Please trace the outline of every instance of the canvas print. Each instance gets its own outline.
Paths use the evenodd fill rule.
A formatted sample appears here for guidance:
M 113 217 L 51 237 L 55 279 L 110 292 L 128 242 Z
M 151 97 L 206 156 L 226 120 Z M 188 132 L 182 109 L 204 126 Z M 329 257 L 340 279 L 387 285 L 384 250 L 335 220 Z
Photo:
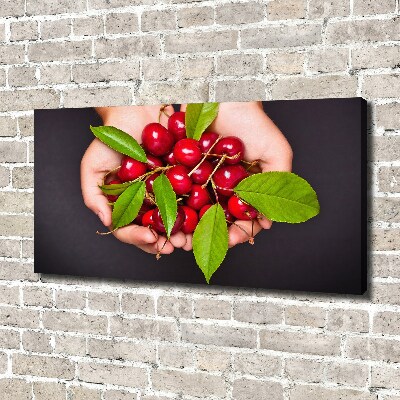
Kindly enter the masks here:
M 35 272 L 169 282 L 322 291 L 345 293 L 363 293 L 366 287 L 365 139 L 366 105 L 363 99 L 329 99 L 269 102 L 172 104 L 35 111 Z

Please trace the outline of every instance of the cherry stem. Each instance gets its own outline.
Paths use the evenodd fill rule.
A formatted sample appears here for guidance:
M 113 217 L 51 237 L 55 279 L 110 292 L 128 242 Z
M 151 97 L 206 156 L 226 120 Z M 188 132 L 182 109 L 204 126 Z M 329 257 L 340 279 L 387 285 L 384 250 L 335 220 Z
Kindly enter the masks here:
M 105 174 L 103 178 L 102 185 L 105 185 L 105 181 L 108 176 L 113 173 L 117 171 L 121 168 L 121 165 L 119 165 L 119 166 L 109 171 Z
M 224 154 L 219 161 L 210 175 L 207 180 L 202 186 L 203 190 L 205 188 L 211 179 L 214 174 L 219 168 L 225 160 L 227 156 Z
M 102 232 L 96 231 L 96 235 L 97 234 L 101 236 L 103 236 L 111 234 L 118 230 L 120 228 L 116 228 L 112 230 L 107 232 Z
M 170 116 L 165 110 L 166 107 L 170 106 L 170 104 L 163 104 L 160 108 L 158 120 L 159 123 L 161 123 L 161 115 L 163 114 L 169 118 L 170 118 Z
M 220 135 L 217 139 L 206 153 L 204 153 L 204 155 L 200 162 L 188 173 L 188 176 L 191 176 L 194 172 L 206 159 L 210 154 L 211 156 L 211 151 L 214 147 L 221 139 Z
M 213 180 L 211 178 L 211 185 L 214 192 L 214 194 L 216 198 L 216 203 L 219 203 L 218 194 L 216 188 L 216 186 Z
M 249 171 L 252 167 L 256 166 L 259 162 L 259 160 L 254 160 L 256 161 L 249 162 L 242 160 L 242 162 L 248 165 L 247 169 L 245 170 Z
M 225 156 L 226 159 L 237 159 L 240 155 L 241 153 L 240 152 L 238 153 L 233 156 L 229 156 L 225 154 L 221 155 L 222 154 L 214 154 L 212 153 L 207 155 L 212 156 L 218 158 Z
M 150 231 L 153 235 L 156 240 L 157 240 L 156 243 L 156 248 L 157 252 L 156 254 L 156 258 L 158 261 L 161 257 L 161 256 L 158 244 L 158 237 L 157 235 L 152 228 L 152 227 L 150 224 L 148 227 Z

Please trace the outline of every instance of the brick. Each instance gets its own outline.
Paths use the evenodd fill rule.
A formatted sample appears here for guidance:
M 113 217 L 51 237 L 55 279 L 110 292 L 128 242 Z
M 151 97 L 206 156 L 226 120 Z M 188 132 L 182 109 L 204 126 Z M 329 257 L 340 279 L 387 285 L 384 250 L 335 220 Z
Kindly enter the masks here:
M 400 278 L 400 256 L 396 255 L 376 254 L 370 256 L 372 263 L 372 272 L 374 277 L 387 277 Z
M 264 83 L 260 80 L 235 80 L 231 81 L 223 81 L 217 82 L 216 87 L 216 101 L 247 101 L 262 100 L 266 98 L 266 87 Z
M 182 58 L 180 57 L 177 61 L 180 72 L 183 79 L 190 79 L 195 78 L 206 77 L 210 76 L 213 72 L 214 68 L 213 63 L 213 58 L 209 57 L 209 58 L 205 57 L 197 58 Z
M 135 393 L 127 392 L 128 391 L 114 390 L 107 390 L 103 395 L 103 400 L 137 400 L 139 396 Z M 146 399 L 146 395 L 144 398 L 142 394 L 141 399 L 147 400 Z
M 335 72 L 346 71 L 348 67 L 349 61 L 349 49 L 337 48 L 339 49 L 316 50 L 309 53 L 307 63 L 308 70 L 315 73 L 320 72 Z
M 176 16 L 174 11 L 170 10 L 153 10 L 151 11 L 146 11 L 142 13 L 141 20 L 141 30 L 144 32 L 166 30 L 176 30 Z
M 308 46 L 317 44 L 321 42 L 321 25 L 317 24 L 313 24 L 311 25 L 270 26 L 265 28 L 256 28 L 244 29 L 241 33 L 241 47 L 245 49 L 294 47 L 299 46 Z
M 25 162 L 27 157 L 27 152 L 26 143 L 22 142 L 10 141 L 2 141 L 0 144 L 0 162 Z
M 113 14 L 108 14 L 106 17 L 106 30 L 107 34 L 125 34 L 139 31 L 138 15 L 134 13 L 115 13 Z
M 28 144 L 28 161 L 29 163 L 33 163 L 34 161 L 34 142 L 32 141 L 31 140 Z
M 12 367 L 13 373 L 24 375 L 30 375 L 70 380 L 73 379 L 75 372 L 75 366 L 70 360 L 66 359 L 51 357 L 20 354 L 13 354 Z
M 17 167 L 12 170 L 12 184 L 14 188 L 24 189 L 29 188 L 33 188 L 34 182 L 34 171 L 32 167 Z
M 365 387 L 367 383 L 369 375 L 369 368 L 367 365 L 360 363 L 345 363 L 341 362 L 339 363 L 333 362 L 328 365 L 326 369 L 326 381 L 337 384 L 342 385 L 357 387 Z
M 11 307 L 0 307 L 0 325 L 29 328 L 39 328 L 39 313 L 38 311 L 22 309 Z
M 291 353 L 301 353 L 317 355 L 336 355 L 340 354 L 340 337 L 323 334 L 318 334 L 301 332 L 281 331 L 277 331 L 261 330 L 259 334 L 260 336 L 260 347 L 266 349 Z
M 362 91 L 363 95 L 369 98 L 376 98 L 378 97 L 385 98 L 398 97 L 398 92 L 395 87 L 400 84 L 400 74 L 394 75 L 379 75 L 365 76 Z
M 94 316 L 74 313 L 51 311 L 46 311 L 43 315 L 43 325 L 46 329 L 58 331 L 87 333 L 100 334 L 107 334 L 107 318 L 102 316 Z
M 4 257 L 19 258 L 21 249 L 20 241 L 16 240 L 0 239 L 0 257 Z
M 233 368 L 234 370 L 243 374 L 257 376 L 280 376 L 282 367 L 282 362 L 279 358 L 268 355 L 257 353 L 238 353 L 234 355 Z
M 167 34 L 165 37 L 165 51 L 168 53 L 178 54 L 187 53 L 192 53 L 211 52 L 234 49 L 237 49 L 237 41 L 238 35 L 237 31 L 232 30 L 228 31 L 206 32 L 194 32 L 180 33 L 171 35 Z
M 332 388 L 328 388 L 319 386 L 303 385 L 295 385 L 290 391 L 290 400 L 319 400 L 325 398 L 331 400 L 376 400 L 376 395 L 368 392 L 350 389 Z
M 277 20 L 298 19 L 302 19 L 306 18 L 307 4 L 306 0 L 298 0 L 288 3 L 283 0 L 273 0 L 267 4 L 267 16 L 268 20 Z
M 227 3 L 216 7 L 216 24 L 226 25 L 241 24 L 255 23 L 263 20 L 265 15 L 265 5 L 253 1 L 246 3 Z
M 117 312 L 119 309 L 119 298 L 117 294 L 110 293 L 106 293 L 88 292 L 88 308 L 92 310 L 100 311 L 105 312 Z
M 80 64 L 74 65 L 72 69 L 73 75 L 73 81 L 78 83 L 95 82 L 124 81 L 128 81 L 140 78 L 140 74 L 139 61 L 134 60 L 122 61 L 102 63 L 86 64 Z
M 104 24 L 102 16 L 91 16 L 89 17 L 77 18 L 73 20 L 73 32 L 74 36 L 93 36 L 100 35 L 104 34 Z M 108 32 L 111 33 L 113 32 Z
M 397 40 L 400 28 L 398 22 L 394 19 L 389 20 L 387 19 L 384 20 L 374 19 L 372 20 L 358 20 L 348 21 L 328 22 L 326 33 L 326 39 L 328 44 L 334 44 L 358 42 L 371 42 Z
M 222 372 L 226 371 L 230 368 L 231 362 L 231 357 L 229 352 L 214 349 L 210 350 L 204 349 L 198 349 L 195 356 L 196 360 L 197 368 L 203 371 L 218 371 Z
M 14 236 L 33 237 L 33 217 L 29 216 L 19 215 L 10 215 L 12 216 L 4 215 L 0 215 L 0 235 L 7 236 Z
M 309 18 L 315 19 L 316 18 L 321 18 L 341 16 L 346 16 L 350 14 L 350 2 L 347 0 L 309 0 Z
M 89 39 L 85 41 L 80 41 L 68 42 L 64 41 L 60 42 L 53 42 L 33 43 L 28 46 L 28 57 L 31 62 L 40 62 L 67 61 L 86 60 L 91 58 L 92 48 L 92 43 Z
M 149 104 L 170 103 L 204 102 L 209 100 L 209 84 L 204 80 L 197 81 L 169 82 L 144 82 L 140 85 L 136 99 L 140 102 Z
M 56 290 L 56 307 L 60 309 L 76 309 L 83 310 L 86 306 L 86 292 L 82 291 L 74 290 L 69 291 L 67 290 Z
M 281 306 L 276 304 L 267 304 L 260 302 L 250 302 L 245 301 L 241 302 L 237 302 L 234 306 L 234 314 L 233 318 L 238 321 L 262 324 L 278 324 L 282 323 L 283 315 L 283 310 Z
M 175 322 L 158 320 L 142 319 L 139 318 L 129 319 L 121 317 L 119 318 L 115 317 L 110 320 L 111 328 L 111 333 L 113 336 L 128 337 L 141 339 L 160 340 L 166 340 L 170 341 L 177 340 L 179 336 L 178 332 L 178 328 Z
M 1 374 L 5 374 L 7 372 L 8 366 L 8 358 L 6 353 L 1 353 L 0 351 L 0 372 Z
M 6 91 L 2 92 L 0 99 L 0 111 L 23 111 L 35 109 L 57 108 L 60 103 L 60 95 L 52 89 L 30 89 L 28 90 Z
M 194 355 L 193 350 L 187 347 L 167 344 L 163 344 L 158 347 L 158 353 L 159 361 L 161 365 L 166 367 L 181 368 L 189 368 L 194 366 Z
M 357 81 L 356 77 L 348 76 L 341 76 L 331 75 L 333 76 L 303 77 L 295 77 L 279 80 L 273 83 L 271 87 L 272 97 L 275 99 L 283 99 L 302 98 L 305 92 L 309 98 L 345 97 L 352 97 L 356 95 L 357 87 Z
M 33 136 L 34 133 L 33 128 L 33 114 L 31 115 L 22 115 L 18 117 L 18 125 L 21 137 Z
M 78 336 L 62 335 L 55 335 L 55 344 L 54 349 L 55 353 L 68 355 L 69 356 L 86 356 L 87 353 L 86 348 L 86 338 Z
M 369 157 L 370 161 L 380 162 L 383 161 L 394 161 L 400 158 L 400 136 L 374 136 L 370 135 L 368 139 L 368 145 L 371 150 L 371 156 Z M 380 199 L 374 199 L 374 202 L 378 200 Z M 374 203 L 371 204 L 374 206 Z
M 71 65 L 55 65 L 51 64 L 49 65 L 41 65 L 40 70 L 40 84 L 62 84 L 71 82 Z
M 89 0 L 88 5 L 89 5 L 89 9 L 109 9 L 114 8 L 125 7 L 135 5 L 150 5 L 154 4 L 154 0 Z
M 302 73 L 304 69 L 305 55 L 304 53 L 280 53 L 272 54 L 274 53 L 266 55 L 266 71 L 270 73 L 279 74 L 287 74 L 291 75 L 298 74 Z
M 0 86 L 2 87 L 6 87 L 7 82 L 6 81 L 6 71 L 4 69 L 0 69 Z
M 97 58 L 129 58 L 133 53 L 136 57 L 151 56 L 155 56 L 161 53 L 159 38 L 148 36 L 143 37 L 129 37 L 114 39 L 100 39 L 95 42 L 95 53 Z
M 235 54 L 233 55 L 222 55 L 217 58 L 216 73 L 223 75 L 234 76 L 252 75 L 256 75 L 262 72 L 263 66 L 263 59 L 261 55 L 255 54 Z
M 180 392 L 185 395 L 202 397 L 207 396 L 211 396 L 224 397 L 227 389 L 226 383 L 223 377 L 211 375 L 203 373 L 190 373 L 182 371 L 172 371 L 159 369 L 157 370 L 153 370 L 151 376 L 152 383 L 155 390 L 175 392 Z
M 83 88 L 71 89 L 65 92 L 64 97 L 64 107 L 87 107 L 96 105 L 97 106 L 106 106 L 129 105 L 131 102 L 131 93 L 129 88 L 125 87 L 119 87 L 98 88 Z
M 352 55 L 352 68 L 357 69 L 364 69 L 387 68 L 395 68 L 399 64 L 400 52 L 400 46 L 383 45 L 385 46 L 367 46 L 360 48 L 356 49 L 352 49 L 351 53 Z
M 370 239 L 371 246 L 374 250 L 383 251 L 391 251 L 399 249 L 399 234 L 398 230 L 375 229 L 371 232 Z M 385 290 L 384 286 L 383 288 L 378 287 L 377 293 L 380 293 L 381 289 Z M 387 301 L 392 296 L 388 292 L 388 296 Z M 389 285 L 387 289 L 390 289 Z
M 387 311 L 379 312 L 374 315 L 373 324 L 373 332 L 376 333 L 386 335 L 400 335 L 400 313 Z
M 303 359 L 286 359 L 285 364 L 285 371 L 289 379 L 294 380 L 299 380 L 308 382 L 312 383 L 316 383 L 323 382 L 325 378 L 325 364 L 320 361 L 315 360 Z
M 33 264 L 18 262 L 12 262 L 0 261 L 0 280 L 19 280 L 34 281 L 38 281 L 38 274 L 33 273 Z
M 33 213 L 33 193 L 11 192 L 0 192 L 0 208 L 2 212 L 25 213 Z
M 10 86 L 19 87 L 30 86 L 34 86 L 37 84 L 36 71 L 37 71 L 36 67 L 14 67 L 9 70 L 8 78 Z
M 354 332 L 361 333 L 369 331 L 369 315 L 367 311 L 359 310 L 342 310 L 337 309 L 328 311 L 328 317 L 327 328 L 332 331 L 339 332 Z
M 6 167 L 0 166 L 0 187 L 5 187 L 9 185 L 10 177 L 10 172 L 8 168 Z
M 233 398 L 236 400 L 283 400 L 283 388 L 281 384 L 276 382 L 259 381 L 242 378 L 234 381 L 233 386 Z
M 24 304 L 28 306 L 49 307 L 53 307 L 53 291 L 51 288 L 42 286 L 27 286 L 23 288 L 23 300 Z
M 12 44 L 10 45 L 0 45 L 0 52 L 1 56 L 0 61 L 0 65 L 15 64 L 19 64 L 24 62 L 25 58 L 25 52 L 24 45 L 22 44 Z M 2 92 L 3 96 L 4 92 Z
M 24 15 L 25 9 L 25 0 L 17 0 L 10 2 L 12 1 L 3 2 L 2 6 L 0 8 L 0 17 L 7 17 L 11 16 L 16 17 Z
M 0 136 L 3 137 L 12 137 L 16 136 L 17 132 L 17 119 L 14 117 L 4 116 L 0 116 Z
M 13 305 L 19 305 L 19 287 L 17 286 L 8 286 L 0 285 L 0 303 L 4 304 Z
M 177 69 L 176 60 L 174 59 L 147 58 L 142 61 L 143 65 L 142 69 L 143 73 L 144 80 L 155 80 L 157 81 L 170 79 L 175 77 L 177 73 Z
M 400 340 L 380 338 L 356 337 L 350 337 L 352 338 L 347 338 L 345 346 L 345 353 L 349 358 L 365 360 L 370 360 L 390 362 L 400 362 Z
M 400 167 L 381 167 L 378 171 L 378 175 L 379 191 L 386 192 L 396 193 L 400 192 Z
M 252 348 L 256 347 L 256 331 L 252 329 L 227 326 L 197 324 L 187 323 L 181 323 L 182 336 L 182 340 L 193 343 L 202 344 L 210 344 L 218 346 L 233 347 L 243 347 Z
M 71 36 L 71 29 L 72 25 L 70 19 L 59 19 L 57 20 L 41 21 L 40 25 L 41 37 L 42 40 L 52 39 L 59 38 L 65 38 Z
M 10 25 L 10 40 L 13 41 L 36 40 L 38 37 L 38 25 L 37 21 L 30 20 L 26 21 L 22 21 L 12 22 Z
M 391 390 L 400 390 L 400 369 L 392 366 L 372 366 L 371 377 L 371 387 L 384 388 Z
M 137 362 L 152 363 L 156 363 L 156 348 L 154 344 L 150 344 L 143 342 L 138 343 L 134 342 L 131 342 L 111 340 L 89 339 L 88 342 L 88 354 L 93 357 L 114 360 L 116 359 L 121 360 L 125 360 Z
M 143 294 L 139 294 L 125 293 L 122 295 L 121 306 L 122 312 L 131 314 L 148 315 L 155 315 L 155 304 L 153 296 Z
M 25 351 L 33 352 L 46 353 L 51 353 L 52 351 L 51 340 L 51 336 L 42 332 L 30 331 L 25 331 L 22 335 L 22 345 Z
M 392 104 L 378 105 L 376 107 L 376 113 L 375 111 L 376 118 L 376 122 L 377 126 L 382 126 L 386 129 L 400 129 L 400 103 L 390 103 Z
M 99 390 L 80 386 L 70 387 L 70 395 L 72 396 L 71 399 L 76 400 L 100 400 L 102 399 L 101 394 L 103 393 Z
M 285 310 L 285 322 L 287 325 L 308 326 L 319 328 L 325 327 L 326 310 L 319 308 L 315 307 L 295 306 L 288 306 Z
M 371 220 L 375 222 L 381 221 L 386 222 L 396 223 L 400 222 L 400 216 L 398 211 L 400 204 L 400 198 L 375 198 L 375 200 L 372 204 L 372 209 L 370 210 L 371 216 Z
M 147 370 L 143 368 L 121 365 L 103 364 L 87 363 L 82 363 L 78 365 L 79 380 L 91 383 L 108 384 L 140 388 L 144 388 L 148 385 Z
M 177 24 L 178 28 L 188 28 L 192 27 L 212 25 L 214 22 L 214 9 L 211 7 L 194 7 L 192 8 L 182 8 L 177 11 Z
M 382 0 L 378 2 L 375 2 L 371 0 L 366 1 L 360 0 L 354 0 L 353 9 L 353 15 L 370 15 L 383 14 L 387 14 L 395 12 L 396 8 L 396 0 Z
M 13 379 L 2 378 L 0 381 L 0 392 L 2 396 L 2 400 L 16 400 L 14 399 L 23 400 L 31 400 L 32 396 L 31 397 L 32 387 L 32 383 L 28 382 L 18 379 L 13 378 Z
M 0 331 L 0 348 L 3 349 L 20 349 L 20 334 L 18 331 L 5 329 L 1 328 Z
M 33 240 L 23 240 L 22 243 L 22 257 L 25 258 L 34 258 L 34 244 Z
M 34 0 L 26 0 L 26 11 L 28 15 L 37 15 L 54 14 L 75 13 L 79 12 L 86 11 L 86 0 L 64 0 L 55 2 L 52 0 L 42 0 L 39 4 Z
M 230 302 L 223 300 L 203 299 L 199 299 L 194 301 L 195 318 L 206 319 L 216 319 L 225 320 L 231 318 L 231 306 Z

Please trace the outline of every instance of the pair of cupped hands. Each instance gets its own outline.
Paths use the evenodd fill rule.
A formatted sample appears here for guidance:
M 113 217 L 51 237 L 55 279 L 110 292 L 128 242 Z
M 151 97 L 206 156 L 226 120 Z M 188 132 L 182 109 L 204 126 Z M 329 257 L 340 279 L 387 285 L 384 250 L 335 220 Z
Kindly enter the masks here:
M 208 130 L 215 132 L 222 136 L 235 136 L 241 139 L 245 145 L 245 151 L 244 158 L 249 161 L 258 160 L 261 172 L 274 171 L 291 171 L 292 163 L 292 150 L 284 135 L 263 110 L 261 102 L 249 102 L 247 103 L 220 103 L 218 115 Z M 112 211 L 107 199 L 99 188 L 105 174 L 119 166 L 123 156 L 111 149 L 96 138 L 90 145 L 83 156 L 81 164 L 81 185 L 84 202 L 100 219 L 105 226 L 112 230 Z M 114 236 L 122 242 L 134 245 L 146 252 L 156 254 L 161 250 L 161 254 L 171 254 L 175 248 L 182 248 L 188 251 L 192 249 L 192 234 L 185 234 L 181 232 L 171 235 L 170 240 L 166 243 L 166 238 L 153 232 L 147 227 L 132 224 L 114 231 Z M 158 121 L 160 109 L 160 105 L 148 106 L 103 107 L 95 109 L 102 119 L 104 125 L 118 128 L 130 134 L 140 143 L 142 130 L 147 124 Z M 263 229 L 270 229 L 272 222 L 263 217 L 256 220 L 252 228 L 252 221 L 237 221 L 229 227 L 229 247 L 249 240 L 249 235 L 245 233 L 253 231 L 254 236 Z M 162 112 L 160 123 L 167 128 L 168 117 Z M 174 112 L 172 106 L 167 106 L 165 112 L 170 115 Z M 181 105 L 181 111 L 185 111 L 187 105 Z

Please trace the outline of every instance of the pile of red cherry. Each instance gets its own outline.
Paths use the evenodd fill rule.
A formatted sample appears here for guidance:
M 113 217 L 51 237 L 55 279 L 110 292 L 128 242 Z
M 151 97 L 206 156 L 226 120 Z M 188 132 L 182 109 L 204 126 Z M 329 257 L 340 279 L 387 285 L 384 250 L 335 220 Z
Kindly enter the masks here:
M 240 181 L 249 176 L 249 173 L 243 165 L 250 164 L 243 160 L 244 150 L 244 144 L 240 139 L 233 136 L 221 137 L 217 134 L 212 132 L 204 132 L 199 141 L 186 137 L 185 112 L 176 112 L 169 117 L 168 124 L 168 129 L 158 123 L 149 123 L 142 131 L 142 146 L 147 156 L 147 163 L 142 163 L 125 155 L 117 174 L 118 179 L 112 179 L 108 184 L 118 184 L 139 179 L 144 180 L 146 187 L 146 197 L 137 217 L 132 223 L 150 227 L 160 234 L 165 234 L 165 230 L 160 213 L 155 204 L 153 190 L 154 180 L 163 172 L 168 178 L 178 199 L 178 211 L 176 221 L 171 234 L 181 231 L 187 234 L 193 233 L 201 217 L 211 206 L 217 202 L 223 207 L 227 222 L 231 225 L 236 219 L 243 220 L 255 220 L 259 213 L 252 207 L 241 200 L 234 194 L 233 189 Z M 108 195 L 109 202 L 115 202 L 119 196 Z

